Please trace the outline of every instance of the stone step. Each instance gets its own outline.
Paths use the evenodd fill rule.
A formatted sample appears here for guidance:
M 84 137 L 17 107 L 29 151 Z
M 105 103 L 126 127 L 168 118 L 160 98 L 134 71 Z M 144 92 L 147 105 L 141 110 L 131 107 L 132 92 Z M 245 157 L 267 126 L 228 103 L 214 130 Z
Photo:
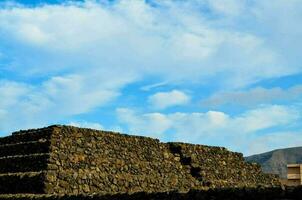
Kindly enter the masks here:
M 44 191 L 44 180 L 45 174 L 44 170 L 39 172 L 34 172 L 18 173 L 14 173 L 0 174 L 0 194 L 19 194 L 23 193 L 42 194 Z
M 25 172 L 30 172 L 41 171 L 47 168 L 47 161 L 49 157 L 49 153 L 43 153 L 41 154 L 35 154 L 18 156 L 14 156 L 0 157 L 0 173 L 6 173 Z
M 41 139 L 44 139 L 49 140 L 52 133 L 52 131 L 50 128 L 37 130 L 24 131 L 19 133 L 13 133 L 12 135 L 0 138 L 0 145 L 11 144 L 20 143 L 24 142 L 37 141 Z
M 19 143 L 11 144 L 0 145 L 0 157 L 10 156 L 19 155 L 25 155 L 41 153 L 48 153 L 49 151 L 50 145 L 50 141 L 45 139 L 41 139 L 37 141 L 23 142 Z

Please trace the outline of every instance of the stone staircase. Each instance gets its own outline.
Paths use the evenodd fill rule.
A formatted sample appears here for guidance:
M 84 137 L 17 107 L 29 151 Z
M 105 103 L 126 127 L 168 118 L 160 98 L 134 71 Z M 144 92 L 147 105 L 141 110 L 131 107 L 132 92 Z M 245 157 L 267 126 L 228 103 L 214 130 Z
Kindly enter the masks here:
M 44 184 L 45 174 L 47 166 L 47 160 L 49 156 L 50 141 L 51 131 L 39 130 L 35 130 L 31 130 L 18 132 L 14 133 L 10 136 L 5 137 L 0 139 L 0 194 L 23 194 L 27 193 L 36 194 L 40 194 L 44 193 Z

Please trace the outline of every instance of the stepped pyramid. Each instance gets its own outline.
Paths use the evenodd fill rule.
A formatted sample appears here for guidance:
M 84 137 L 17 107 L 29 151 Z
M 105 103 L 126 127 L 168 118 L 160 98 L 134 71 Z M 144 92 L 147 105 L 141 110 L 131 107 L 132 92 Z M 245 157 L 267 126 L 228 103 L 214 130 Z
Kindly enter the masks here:
M 182 143 L 163 143 L 156 139 L 138 136 L 133 136 L 111 132 L 65 126 L 54 125 L 44 128 L 15 132 L 10 136 L 0 138 L 0 194 L 55 194 L 59 195 L 66 194 L 70 195 L 91 194 L 109 194 L 145 192 L 151 193 L 171 191 L 187 192 L 191 189 L 204 190 L 211 188 L 246 187 L 255 188 L 260 186 L 265 187 L 279 186 L 278 179 L 274 176 L 263 174 L 259 165 L 245 162 L 241 153 L 231 152 L 224 148 Z
M 23 132 L 13 133 L 12 136 L 5 137 L 0 139 L 0 194 L 30 193 L 44 193 L 44 183 L 46 175 L 47 167 L 48 160 L 50 156 L 50 146 L 51 128 L 44 128 L 46 129 L 30 130 Z

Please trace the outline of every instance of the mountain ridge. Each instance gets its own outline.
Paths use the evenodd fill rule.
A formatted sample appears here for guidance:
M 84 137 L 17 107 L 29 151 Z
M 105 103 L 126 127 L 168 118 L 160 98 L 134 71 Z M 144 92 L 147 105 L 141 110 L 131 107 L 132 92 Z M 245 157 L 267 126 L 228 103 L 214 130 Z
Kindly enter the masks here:
M 245 157 L 246 162 L 254 162 L 260 164 L 262 169 L 264 173 L 277 174 L 278 174 L 280 178 L 284 178 L 283 179 L 287 177 L 287 164 L 298 164 L 302 163 L 302 146 L 301 146 L 296 147 L 284 148 L 274 150 L 267 152 L 253 155 Z

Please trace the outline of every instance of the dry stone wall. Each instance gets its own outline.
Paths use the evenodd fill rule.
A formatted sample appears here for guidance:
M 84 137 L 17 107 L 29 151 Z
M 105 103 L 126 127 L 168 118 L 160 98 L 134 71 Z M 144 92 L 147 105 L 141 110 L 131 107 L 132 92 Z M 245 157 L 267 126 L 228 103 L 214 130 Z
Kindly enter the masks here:
M 179 194 L 194 190 L 205 191 L 209 189 L 234 188 L 244 188 L 271 187 L 280 186 L 277 178 L 273 176 L 262 174 L 259 165 L 252 164 L 244 162 L 242 154 L 231 152 L 224 148 L 182 143 L 163 143 L 156 139 L 145 137 L 125 135 L 111 132 L 99 131 L 66 126 L 51 126 L 46 128 L 15 132 L 11 136 L 0 138 L 0 194 L 19 194 L 23 193 L 57 195 L 87 195 L 98 194 L 98 196 L 120 194 L 160 194 L 175 191 Z
M 302 187 L 292 188 L 287 188 L 283 189 L 279 187 L 277 188 L 242 188 L 212 189 L 206 191 L 204 190 L 192 190 L 187 193 L 180 193 L 177 191 L 150 193 L 142 192 L 131 194 L 124 193 L 126 194 L 90 195 L 33 195 L 29 194 L 21 195 L 0 195 L 0 200 L 143 200 L 208 200 L 272 200 L 300 200 L 302 195 Z
M 256 185 L 260 186 L 273 186 L 279 183 L 276 176 L 263 174 L 259 165 L 255 163 L 246 163 L 241 153 L 232 152 L 223 147 L 212 147 L 200 145 L 195 145 L 183 143 L 169 143 L 171 151 L 176 153 L 174 154 L 180 157 L 182 161 L 186 164 L 191 166 L 191 174 L 197 178 L 201 180 L 207 185 L 212 188 L 219 187 L 217 188 L 228 187 L 255 187 Z
M 47 128 L 27 130 L 28 131 L 21 131 L 14 133 L 10 136 L 0 138 L 0 194 L 4 194 L 33 193 L 33 194 L 40 193 L 40 194 L 45 193 L 44 181 L 46 176 L 45 170 L 46 170 L 49 157 L 50 138 L 53 130 L 51 126 Z
M 191 189 L 206 190 L 210 188 L 237 187 L 256 187 L 260 186 L 267 187 L 275 186 L 279 185 L 277 178 L 273 176 L 262 174 L 259 165 L 245 163 L 242 154 L 227 151 L 225 148 L 196 145 L 181 143 L 162 143 L 158 140 L 145 137 L 124 135 L 111 132 L 98 131 L 89 129 L 84 129 L 67 126 L 53 126 L 53 132 L 50 141 L 50 156 L 48 160 L 47 173 L 45 183 L 45 192 L 59 194 L 91 194 L 95 193 L 102 194 L 129 193 L 145 192 L 150 193 L 172 191 L 186 192 Z
M 179 159 L 172 154 L 167 146 L 154 139 L 143 137 L 123 135 L 109 132 L 103 132 L 86 129 L 77 129 L 70 127 L 57 128 L 52 137 L 52 151 L 48 166 L 49 170 L 47 187 L 48 193 L 70 193 L 74 194 L 99 192 L 104 193 L 122 193 L 126 192 L 131 193 L 143 191 L 149 192 L 175 190 L 187 191 L 190 188 L 199 187 L 203 184 L 191 176 L 181 163 Z

